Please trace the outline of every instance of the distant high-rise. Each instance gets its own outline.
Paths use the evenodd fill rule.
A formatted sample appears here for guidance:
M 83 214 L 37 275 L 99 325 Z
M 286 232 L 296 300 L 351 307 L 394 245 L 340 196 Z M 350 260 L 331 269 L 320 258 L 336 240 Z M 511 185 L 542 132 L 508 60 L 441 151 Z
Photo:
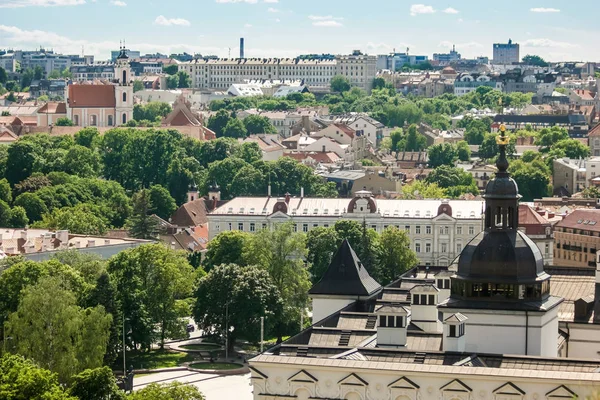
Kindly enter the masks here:
M 519 52 L 520 48 L 519 44 L 513 43 L 510 38 L 507 44 L 501 43 L 497 43 L 493 44 L 493 64 L 509 64 L 518 63 L 520 60 Z
M 243 59 L 245 58 L 244 49 L 244 38 L 240 38 L 240 58 Z

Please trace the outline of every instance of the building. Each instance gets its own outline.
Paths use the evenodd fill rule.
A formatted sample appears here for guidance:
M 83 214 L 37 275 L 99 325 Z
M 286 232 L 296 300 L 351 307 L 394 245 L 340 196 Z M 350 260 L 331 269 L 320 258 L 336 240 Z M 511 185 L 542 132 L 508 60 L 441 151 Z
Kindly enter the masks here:
M 559 115 L 543 114 L 537 115 L 498 114 L 494 116 L 494 124 L 492 124 L 492 132 L 496 131 L 502 123 L 511 131 L 524 129 L 529 124 L 534 130 L 538 130 L 555 126 L 562 127 L 567 129 L 571 138 L 583 138 L 587 137 L 589 129 L 585 116 L 577 113 L 569 113 L 571 114 Z
M 310 136 L 318 141 L 306 147 L 305 151 L 318 151 L 327 152 L 332 151 L 349 162 L 354 162 L 363 159 L 367 154 L 367 140 L 364 134 L 355 130 L 344 124 L 334 123 L 319 131 Z
M 388 70 L 394 72 L 400 70 L 403 66 L 408 65 L 416 65 L 428 62 L 428 56 L 424 55 L 408 55 L 408 48 L 406 53 L 400 53 L 394 52 L 387 55 L 377 55 L 377 70 Z
M 441 66 L 448 65 L 461 59 L 461 54 L 456 51 L 455 46 L 454 44 L 452 50 L 448 53 L 434 53 L 433 56 L 433 60 L 439 64 Z
M 125 54 L 129 59 L 138 59 L 142 56 L 141 55 L 140 51 L 133 51 L 129 49 L 125 49 L 121 48 L 120 50 L 111 51 L 111 60 L 114 64 L 119 57 L 123 52 L 123 49 Z
M 580 276 L 557 269 L 552 277 L 545 271 L 539 249 L 519 228 L 517 184 L 509 177 L 505 146 L 501 144 L 497 177 L 486 187 L 485 229 L 473 238 L 450 267 L 415 267 L 384 288 L 373 279 L 347 241 L 343 242 L 321 279 L 310 290 L 313 314 L 312 326 L 249 361 L 255 400 L 290 398 L 304 399 L 403 400 L 537 399 L 542 400 L 595 396 L 600 388 L 600 339 L 600 269 Z
M 520 62 L 520 47 L 518 43 L 513 43 L 511 39 L 509 39 L 508 43 L 497 43 L 493 44 L 493 64 L 511 64 Z
M 468 172 L 472 175 L 476 182 L 479 189 L 484 190 L 490 180 L 497 171 L 496 167 L 492 165 L 474 165 L 470 168 L 466 169 L 466 172 Z
M 77 126 L 86 127 L 90 126 L 109 127 L 124 124 L 133 118 L 133 89 L 128 59 L 124 49 L 115 64 L 115 79 L 111 82 L 95 82 L 94 84 L 78 83 L 69 84 L 65 94 L 67 110 L 67 117 Z
M 581 159 L 577 160 L 565 158 L 560 159 L 553 160 L 553 191 L 563 188 L 571 194 L 579 192 L 586 188 L 588 186 L 586 170 L 586 160 Z
M 463 96 L 471 92 L 476 90 L 478 87 L 483 86 L 490 87 L 497 90 L 502 90 L 502 82 L 497 81 L 490 76 L 486 74 L 470 73 L 466 72 L 458 75 L 454 82 L 454 94 L 457 96 Z
M 242 141 L 245 143 L 256 143 L 261 151 L 263 161 L 275 161 L 284 156 L 285 146 L 280 142 L 281 138 L 278 134 L 257 134 L 255 135 L 250 135 Z
M 41 80 L 33 80 L 30 85 L 30 93 L 32 97 L 36 98 L 45 95 L 52 99 L 58 99 L 62 100 L 64 95 L 67 82 L 65 79 L 43 79 Z
M 69 70 L 72 65 L 83 64 L 90 64 L 94 62 L 94 56 L 88 55 L 84 56 L 76 55 L 66 55 L 55 53 L 51 50 L 39 49 L 41 50 L 29 51 L 15 50 L 2 56 L 2 63 L 8 66 L 12 65 L 13 69 L 10 72 L 16 72 L 17 65 L 21 70 L 32 69 L 38 67 L 42 68 L 45 78 L 54 71 L 61 72 L 65 70 Z
M 590 154 L 593 156 L 600 156 L 600 124 L 598 124 L 588 132 L 588 145 L 590 148 Z
M 596 252 L 600 247 L 600 210 L 576 209 L 572 213 L 567 215 L 555 226 L 554 239 L 554 264 L 567 267 L 594 267 L 596 262 Z
M 130 63 L 131 70 L 133 75 L 137 76 L 141 76 L 147 74 L 155 75 L 163 73 L 163 63 L 159 60 L 145 60 L 141 59 L 139 60 L 132 60 Z
M 453 200 L 394 200 L 373 198 L 370 191 L 357 191 L 352 198 L 306 198 L 302 195 L 298 197 L 241 197 L 235 198 L 208 214 L 210 240 L 223 231 L 234 230 L 254 232 L 281 222 L 293 222 L 297 231 L 306 232 L 317 227 L 333 226 L 338 220 L 347 219 L 359 222 L 365 221 L 368 227 L 380 232 L 389 226 L 395 226 L 406 231 L 411 239 L 411 246 L 422 264 L 437 265 L 449 265 L 460 253 L 472 237 L 482 229 L 483 201 Z
M 376 57 L 356 53 L 346 56 L 336 56 L 335 59 L 285 58 L 228 58 L 224 59 L 198 58 L 192 61 L 179 63 L 179 70 L 187 72 L 191 78 L 193 88 L 220 90 L 227 90 L 233 84 L 238 84 L 250 81 L 299 81 L 313 92 L 328 92 L 331 79 L 336 75 L 344 75 L 349 79 L 352 85 L 368 91 L 376 74 Z
M 525 204 L 519 204 L 519 229 L 523 231 L 537 246 L 543 258 L 545 267 L 553 265 L 554 243 L 552 223 L 541 214 L 547 215 L 546 213 Z
M 101 62 L 99 63 L 84 65 L 79 65 L 71 66 L 70 71 L 72 75 L 74 81 L 83 81 L 106 80 L 111 81 L 115 79 L 115 65 L 112 63 Z
M 204 125 L 201 114 L 193 112 L 190 104 L 186 99 L 184 95 L 180 95 L 173 104 L 173 110 L 162 120 L 161 125 L 163 127 L 174 127 L 181 133 L 185 135 L 202 141 L 216 139 L 216 134 Z

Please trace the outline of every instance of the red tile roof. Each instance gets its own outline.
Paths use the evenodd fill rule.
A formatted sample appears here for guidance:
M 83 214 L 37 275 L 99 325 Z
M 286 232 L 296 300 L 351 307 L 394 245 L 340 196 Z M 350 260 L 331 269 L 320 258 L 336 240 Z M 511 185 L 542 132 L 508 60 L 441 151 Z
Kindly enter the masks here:
M 346 134 L 350 137 L 353 138 L 355 134 L 355 131 L 346 125 L 344 124 L 332 124 L 335 126 Z
M 563 218 L 563 220 L 558 223 L 557 227 L 578 229 L 597 232 L 600 232 L 600 210 L 592 209 L 577 209 L 570 214 Z
M 49 102 L 45 104 L 38 110 L 38 113 L 43 114 L 66 114 L 66 103 L 64 102 Z
M 600 136 L 600 124 L 597 125 L 589 131 L 588 136 Z
M 97 84 L 87 85 L 82 85 L 75 84 L 69 85 L 68 92 L 69 94 L 68 99 L 69 107 L 74 108 L 91 108 L 95 107 L 100 108 L 112 108 L 116 106 L 115 89 L 114 85 Z
M 540 215 L 531 207 L 522 203 L 519 207 L 519 225 L 543 225 L 550 223 Z

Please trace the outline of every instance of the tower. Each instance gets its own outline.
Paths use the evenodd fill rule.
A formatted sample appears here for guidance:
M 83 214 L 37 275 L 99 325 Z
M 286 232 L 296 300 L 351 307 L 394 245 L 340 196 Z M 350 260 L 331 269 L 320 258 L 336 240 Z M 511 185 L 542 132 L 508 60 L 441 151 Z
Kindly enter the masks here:
M 243 36 L 241 39 L 240 37 L 240 59 L 244 59 L 245 57 L 244 40 Z
M 469 352 L 514 354 L 557 357 L 556 334 L 558 327 L 558 306 L 563 300 L 550 295 L 550 276 L 544 271 L 543 258 L 536 244 L 518 229 L 518 209 L 519 197 L 517 183 L 509 175 L 506 148 L 509 142 L 503 125 L 497 141 L 500 151 L 497 163 L 498 173 L 488 184 L 485 191 L 485 229 L 468 244 L 459 257 L 455 274 L 451 279 L 451 291 L 449 299 L 438 306 L 446 325 L 453 321 L 452 315 L 459 313 L 466 317 L 460 336 L 464 336 L 464 351 Z M 443 348 L 456 348 L 457 344 L 449 345 Z M 450 340 L 445 335 L 444 340 Z
M 126 48 L 122 45 L 120 48 L 120 53 L 116 60 L 114 69 L 115 71 L 115 77 L 114 81 L 115 87 L 115 121 L 116 121 L 115 125 L 119 125 L 127 123 L 133 116 L 133 90 L 131 70 Z

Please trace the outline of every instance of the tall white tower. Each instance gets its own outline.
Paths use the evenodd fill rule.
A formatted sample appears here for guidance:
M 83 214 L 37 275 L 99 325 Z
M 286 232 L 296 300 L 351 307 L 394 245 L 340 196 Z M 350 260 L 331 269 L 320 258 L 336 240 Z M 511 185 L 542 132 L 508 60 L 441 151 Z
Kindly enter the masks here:
M 119 56 L 117 58 L 115 65 L 115 105 L 115 125 L 121 125 L 126 123 L 133 118 L 133 81 L 128 57 L 124 46 L 122 46 Z

